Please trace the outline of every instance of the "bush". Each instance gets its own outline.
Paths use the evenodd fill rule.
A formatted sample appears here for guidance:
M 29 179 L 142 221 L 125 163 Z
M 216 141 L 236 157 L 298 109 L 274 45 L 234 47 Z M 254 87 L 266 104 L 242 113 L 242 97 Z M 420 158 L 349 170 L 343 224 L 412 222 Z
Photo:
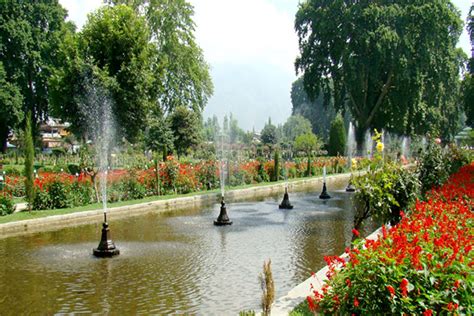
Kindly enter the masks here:
M 358 315 L 375 314 L 397 314 L 420 315 L 449 314 L 472 315 L 474 311 L 472 296 L 474 284 L 472 277 L 472 265 L 474 261 L 473 245 L 474 241 L 474 194 L 474 164 L 462 168 L 457 174 L 451 177 L 449 182 L 429 195 L 427 202 L 417 202 L 408 217 L 404 217 L 399 224 L 388 229 L 382 226 L 382 235 L 376 241 L 364 240 L 356 241 L 352 250 L 346 249 L 349 261 L 339 257 L 326 257 L 329 267 L 328 278 L 321 291 L 313 290 L 314 296 L 308 297 L 308 303 L 312 310 L 325 314 L 354 314 Z
M 399 222 L 400 210 L 405 209 L 415 200 L 419 191 L 419 184 L 417 175 L 395 164 L 389 163 L 385 163 L 381 169 L 375 170 L 372 169 L 364 175 L 354 179 L 354 184 L 358 189 L 355 194 L 356 204 L 356 212 L 355 227 L 358 229 L 362 221 L 370 217 L 385 223 L 389 221 L 393 223 Z
M 72 175 L 80 174 L 81 173 L 81 169 L 79 165 L 77 164 L 69 164 L 67 167 L 68 172 Z
M 441 186 L 448 179 L 450 170 L 450 166 L 447 164 L 447 160 L 440 146 L 434 142 L 430 142 L 427 147 L 426 151 L 422 154 L 421 160 L 418 171 L 421 184 L 421 191 L 423 195 L 429 190 L 433 188 Z
M 331 123 L 330 131 L 329 135 L 328 154 L 331 156 L 343 156 L 345 152 L 346 140 L 346 133 L 344 125 L 343 118 L 339 112 Z
M 9 194 L 4 193 L 0 193 L 0 216 L 3 216 L 8 215 L 13 213 L 15 209 L 15 205 L 12 198 Z

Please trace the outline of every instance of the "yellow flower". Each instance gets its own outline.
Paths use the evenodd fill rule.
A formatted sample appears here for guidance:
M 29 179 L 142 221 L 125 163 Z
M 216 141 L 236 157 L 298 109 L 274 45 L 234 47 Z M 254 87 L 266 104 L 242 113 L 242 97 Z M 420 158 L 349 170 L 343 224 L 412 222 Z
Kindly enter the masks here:
M 376 148 L 378 152 L 382 152 L 384 149 L 384 144 L 381 142 L 377 142 Z
M 354 158 L 352 158 L 351 161 L 351 166 L 354 168 L 358 167 L 357 166 L 357 160 Z

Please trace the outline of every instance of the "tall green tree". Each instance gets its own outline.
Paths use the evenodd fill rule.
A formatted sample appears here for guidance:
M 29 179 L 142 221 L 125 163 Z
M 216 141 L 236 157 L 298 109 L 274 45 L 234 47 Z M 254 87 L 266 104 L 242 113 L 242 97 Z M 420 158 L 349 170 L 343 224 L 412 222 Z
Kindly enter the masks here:
M 152 75 L 150 71 L 150 34 L 147 29 L 145 19 L 139 16 L 130 8 L 126 6 L 121 5 L 114 7 L 105 7 L 90 15 L 81 35 L 86 56 L 92 58 L 95 65 L 106 73 L 114 82 L 109 88 L 112 92 L 115 115 L 122 135 L 132 142 L 136 140 L 145 125 L 146 119 L 150 106 L 150 92 L 152 85 Z
M 57 0 L 41 0 L 33 1 L 11 0 L 1 0 L 0 5 L 0 61 L 3 65 L 5 73 L 5 79 L 10 85 L 0 87 L 4 95 L 13 93 L 12 97 L 16 100 L 21 99 L 24 113 L 31 111 L 34 128 L 39 121 L 46 119 L 48 115 L 48 101 L 49 91 L 47 82 L 52 72 L 57 66 L 59 62 L 57 51 L 62 39 L 61 35 L 64 29 L 69 24 L 65 22 L 67 13 Z M 1 143 L 5 144 L 5 134 L 3 130 L 0 136 Z M 17 126 L 8 126 L 9 128 L 17 127 L 18 119 L 9 122 Z
M 169 120 L 168 120 L 163 117 L 153 116 L 150 120 L 147 127 L 145 135 L 145 144 L 147 148 L 155 152 L 159 152 L 163 154 L 163 158 L 165 159 L 166 153 L 174 149 L 174 137 L 173 132 L 171 129 Z
M 311 133 L 307 133 L 309 134 L 303 134 L 298 136 L 295 141 L 295 149 L 302 152 L 306 153 L 307 157 L 307 176 L 311 176 L 311 161 L 312 155 L 314 151 L 318 151 L 321 147 L 322 143 L 315 134 Z
M 30 110 L 26 117 L 26 123 L 24 133 L 24 139 L 25 161 L 25 166 L 24 170 L 25 176 L 25 183 L 26 199 L 28 203 L 28 209 L 31 210 L 33 203 L 35 195 L 34 186 L 34 147 L 32 127 L 32 116 Z
M 268 145 L 272 146 L 278 143 L 276 126 L 272 124 L 271 119 L 270 117 L 268 121 L 265 125 L 261 132 L 261 136 L 260 136 L 262 143 Z
M 421 122 L 438 120 L 453 112 L 459 113 L 459 109 L 455 106 L 460 62 L 460 53 L 455 47 L 462 29 L 462 23 L 459 12 L 449 0 L 395 1 L 388 0 L 376 1 L 355 1 L 347 0 L 335 1 L 309 0 L 300 3 L 295 22 L 295 28 L 299 38 L 300 55 L 296 61 L 296 71 L 303 74 L 304 87 L 309 96 L 314 99 L 322 93 L 327 101 L 333 98 L 336 109 L 348 108 L 355 120 L 358 148 L 362 147 L 364 131 L 370 128 L 382 128 L 404 134 L 420 133 L 428 127 L 418 124 Z
M 7 81 L 2 62 L 0 62 L 0 142 L 0 150 L 5 153 L 7 146 L 7 140 L 9 132 L 18 126 L 23 119 L 22 102 L 22 96 L 18 87 L 18 86 Z
M 130 5 L 138 12 L 146 17 L 148 28 L 151 34 L 151 41 L 155 49 L 153 68 L 155 80 L 157 103 L 161 106 L 165 113 L 172 112 L 177 107 L 183 105 L 193 109 L 197 114 L 202 111 L 213 91 L 213 85 L 209 71 L 209 67 L 204 58 L 202 50 L 196 42 L 194 34 L 195 24 L 192 18 L 194 14 L 194 7 L 185 0 L 110 0 L 109 3 L 116 4 L 122 3 Z
M 291 142 L 291 143 L 295 141 L 296 137 L 302 134 L 312 133 L 312 125 L 310 121 L 304 117 L 300 115 L 291 115 L 284 124 L 282 128 L 285 141 Z
M 471 48 L 473 54 L 469 60 L 468 67 L 468 71 L 465 75 L 462 85 L 464 110 L 466 114 L 467 119 L 466 123 L 471 126 L 474 126 L 474 5 L 472 5 L 470 9 L 467 21 L 467 29 L 470 36 Z
M 200 141 L 200 119 L 198 115 L 194 112 L 188 108 L 184 106 L 178 106 L 169 117 L 171 130 L 173 131 L 174 137 L 174 146 L 179 156 L 186 154 L 188 150 L 192 147 L 197 145 Z
M 337 114 L 335 118 L 331 123 L 331 127 L 330 131 L 328 147 L 328 154 L 331 156 L 336 156 L 341 155 L 342 157 L 345 153 L 346 141 L 346 131 L 344 126 L 344 122 L 341 114 Z
M 309 120 L 312 126 L 312 132 L 317 135 L 323 140 L 327 140 L 329 135 L 330 123 L 334 118 L 336 114 L 334 107 L 334 103 L 332 99 L 327 100 L 326 104 L 322 94 L 313 100 L 312 101 L 304 89 L 303 78 L 301 77 L 293 82 L 291 90 L 292 114 L 295 115 L 300 115 Z
M 209 117 L 203 124 L 203 139 L 209 142 L 213 142 L 218 139 L 217 138 L 220 132 L 220 127 L 217 116 L 215 115 L 214 114 L 212 118 Z

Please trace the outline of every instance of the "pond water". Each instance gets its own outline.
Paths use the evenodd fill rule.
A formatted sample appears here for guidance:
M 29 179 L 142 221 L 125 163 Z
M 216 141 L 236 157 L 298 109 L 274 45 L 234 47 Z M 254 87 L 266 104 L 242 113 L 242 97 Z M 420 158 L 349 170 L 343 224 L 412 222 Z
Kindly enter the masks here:
M 264 260 L 271 259 L 277 297 L 284 295 L 293 287 L 324 266 L 323 256 L 340 254 L 350 242 L 353 216 L 351 194 L 343 192 L 344 183 L 340 183 L 337 191 L 330 191 L 332 199 L 324 202 L 318 198 L 319 192 L 290 193 L 291 203 L 295 206 L 293 210 L 278 210 L 282 196 L 269 197 L 264 199 L 226 204 L 233 226 L 216 227 L 212 224 L 219 212 L 219 203 L 206 208 L 164 213 L 151 213 L 110 222 L 112 238 L 122 253 L 111 259 L 96 259 L 91 254 L 100 237 L 101 223 L 18 237 L 0 239 L 0 315 L 73 313 L 150 314 L 236 315 L 241 310 L 260 310 L 261 291 L 258 279 Z M 374 227 L 368 227 L 367 233 Z

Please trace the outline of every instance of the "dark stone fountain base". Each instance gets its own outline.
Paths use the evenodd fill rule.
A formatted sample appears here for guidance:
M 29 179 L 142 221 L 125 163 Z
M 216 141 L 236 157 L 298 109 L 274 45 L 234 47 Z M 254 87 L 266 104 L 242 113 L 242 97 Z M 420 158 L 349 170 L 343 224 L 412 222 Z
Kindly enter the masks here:
M 93 249 L 93 254 L 94 256 L 103 258 L 106 257 L 112 257 L 120 254 L 120 253 L 119 249 L 115 246 L 114 242 L 110 239 L 110 230 L 109 230 L 107 222 L 104 222 L 103 225 L 100 243 L 99 243 L 98 247 Z
M 349 182 L 345 190 L 347 192 L 355 192 L 356 190 L 356 189 L 352 183 L 353 182 Z
M 289 200 L 289 197 L 287 188 L 285 188 L 284 198 L 283 199 L 280 205 L 279 204 L 279 209 L 293 209 L 293 204 L 292 206 Z
M 226 208 L 225 205 L 224 198 L 222 197 L 220 212 L 219 216 L 218 216 L 217 220 L 214 221 L 214 225 L 219 226 L 231 225 L 232 223 L 227 214 Z
M 319 197 L 321 199 L 329 199 L 332 197 L 327 193 L 327 189 L 325 181 L 323 184 L 323 188 L 322 192 Z

